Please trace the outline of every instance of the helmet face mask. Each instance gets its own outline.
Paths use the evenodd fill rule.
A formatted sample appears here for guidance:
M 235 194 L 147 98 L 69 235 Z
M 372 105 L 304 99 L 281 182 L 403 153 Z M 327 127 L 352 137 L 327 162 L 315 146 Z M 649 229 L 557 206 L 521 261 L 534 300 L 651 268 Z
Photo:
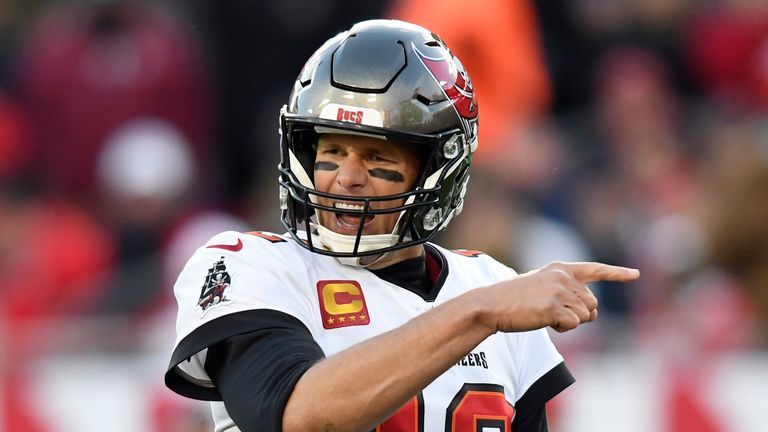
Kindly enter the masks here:
M 310 58 L 297 79 L 288 105 L 284 106 L 280 115 L 281 151 L 280 180 L 281 221 L 293 237 L 301 244 L 316 253 L 344 258 L 353 258 L 379 255 L 428 241 L 461 211 L 472 154 L 477 147 L 477 107 L 471 83 L 464 69 L 436 35 L 418 26 L 394 20 L 376 20 L 363 22 L 329 40 Z M 336 195 L 316 190 L 313 181 L 315 154 L 318 137 L 324 133 L 340 133 L 372 137 L 414 146 L 422 156 L 420 175 L 413 189 L 397 195 L 360 197 Z M 362 235 L 362 222 L 356 236 L 343 236 L 317 224 L 315 213 L 319 210 L 338 212 L 336 208 L 321 205 L 318 198 L 356 203 L 362 206 L 362 211 L 344 211 L 362 216 L 390 213 L 399 214 L 392 233 L 377 235 Z M 402 205 L 377 208 L 376 203 L 399 201 Z M 300 231 L 308 233 L 304 239 Z

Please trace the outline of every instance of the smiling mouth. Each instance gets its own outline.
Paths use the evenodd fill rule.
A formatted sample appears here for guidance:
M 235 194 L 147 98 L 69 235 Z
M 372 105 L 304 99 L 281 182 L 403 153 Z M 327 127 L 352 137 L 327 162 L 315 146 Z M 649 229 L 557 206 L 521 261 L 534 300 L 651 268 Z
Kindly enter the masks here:
M 360 205 L 345 203 L 338 203 L 334 203 L 334 208 L 341 210 L 351 210 L 354 212 L 346 212 L 342 211 L 334 212 L 334 214 L 337 224 L 340 228 L 351 229 L 358 229 L 362 214 L 358 212 L 364 211 L 364 206 Z M 368 214 L 365 218 L 363 225 L 366 226 L 370 224 L 374 219 L 376 215 Z

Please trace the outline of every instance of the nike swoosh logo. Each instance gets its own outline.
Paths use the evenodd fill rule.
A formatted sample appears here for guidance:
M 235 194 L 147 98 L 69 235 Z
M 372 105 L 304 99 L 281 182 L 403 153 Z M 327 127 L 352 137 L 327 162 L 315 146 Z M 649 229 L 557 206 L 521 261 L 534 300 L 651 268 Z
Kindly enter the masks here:
M 209 248 L 217 248 L 226 250 L 234 252 L 240 251 L 241 250 L 243 246 L 242 242 L 239 238 L 237 242 L 237 243 L 233 245 L 223 244 L 210 245 L 206 247 Z

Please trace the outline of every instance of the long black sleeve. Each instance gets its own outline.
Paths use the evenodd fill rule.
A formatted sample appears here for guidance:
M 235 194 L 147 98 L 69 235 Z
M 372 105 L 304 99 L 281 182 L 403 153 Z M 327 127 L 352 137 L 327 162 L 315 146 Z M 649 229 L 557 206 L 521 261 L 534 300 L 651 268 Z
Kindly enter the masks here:
M 280 431 L 282 427 L 282 419 L 286 403 L 300 377 L 315 363 L 325 357 L 323 351 L 313 339 L 307 329 L 290 316 L 272 311 L 274 321 L 274 326 L 227 338 L 209 348 L 205 366 L 207 372 L 218 389 L 228 413 L 243 432 L 254 431 Z

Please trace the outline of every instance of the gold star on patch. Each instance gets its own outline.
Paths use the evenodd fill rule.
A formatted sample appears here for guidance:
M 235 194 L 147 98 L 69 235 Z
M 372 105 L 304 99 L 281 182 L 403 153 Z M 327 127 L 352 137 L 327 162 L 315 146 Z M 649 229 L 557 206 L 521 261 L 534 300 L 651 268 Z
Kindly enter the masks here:
M 328 324 L 332 324 L 334 323 L 334 319 L 332 318 L 330 318 L 327 320 Z
M 345 317 L 343 316 L 339 316 L 338 319 L 339 322 L 345 322 Z
M 361 320 L 365 320 L 367 316 L 365 315 L 359 315 L 359 317 Z
M 350 314 L 349 319 L 353 321 L 356 320 L 357 317 L 355 315 L 351 315 Z

